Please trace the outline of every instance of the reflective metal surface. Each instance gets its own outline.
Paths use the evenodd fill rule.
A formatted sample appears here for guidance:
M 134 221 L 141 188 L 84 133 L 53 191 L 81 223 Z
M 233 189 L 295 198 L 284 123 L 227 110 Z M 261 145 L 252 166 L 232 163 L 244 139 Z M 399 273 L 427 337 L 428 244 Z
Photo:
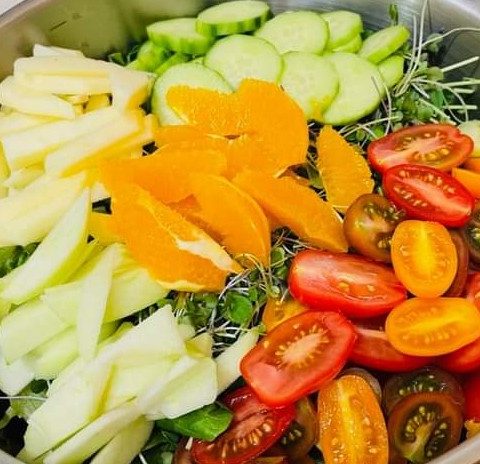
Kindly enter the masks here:
M 0 79 L 11 72 L 13 61 L 18 57 L 30 53 L 32 45 L 37 42 L 82 49 L 88 56 L 99 57 L 110 51 L 127 48 L 129 42 L 141 39 L 144 35 L 144 26 L 154 20 L 165 17 L 193 15 L 212 2 L 205 0 L 27 0 L 0 17 Z M 388 12 L 389 0 L 270 0 L 274 12 L 292 9 L 330 10 L 344 8 L 360 12 L 368 26 L 379 28 L 389 22 Z M 430 0 L 427 17 L 425 34 L 461 27 L 480 27 L 480 0 Z M 470 33 L 453 34 L 447 41 L 447 51 L 443 60 L 447 64 L 455 60 L 464 59 L 480 53 L 480 34 Z M 480 463 L 480 436 L 466 442 L 431 464 L 469 464 Z M 424 0 L 397 0 L 402 21 L 411 24 L 414 16 L 419 14 Z M 480 68 L 475 65 L 465 71 L 469 75 L 480 75 Z M 0 463 L 10 462 L 0 452 Z

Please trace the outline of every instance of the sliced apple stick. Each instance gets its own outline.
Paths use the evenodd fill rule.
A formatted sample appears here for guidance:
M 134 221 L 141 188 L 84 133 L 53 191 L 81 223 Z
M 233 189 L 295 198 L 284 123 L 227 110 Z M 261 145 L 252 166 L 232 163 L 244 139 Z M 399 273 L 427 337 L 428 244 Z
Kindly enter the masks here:
M 79 50 L 70 49 L 61 47 L 54 46 L 50 46 L 39 44 L 35 44 L 33 48 L 33 57 L 48 56 L 71 56 L 84 57 L 83 53 Z
M 21 85 L 11 75 L 0 83 L 0 104 L 5 105 L 18 111 L 29 114 L 55 117 L 65 119 L 74 119 L 76 115 L 73 106 L 68 102 L 54 95 L 30 89 Z
M 16 132 L 21 131 L 37 126 L 51 122 L 55 121 L 55 119 L 50 117 L 30 115 L 18 112 L 14 112 L 8 115 L 4 114 L 1 114 L 0 119 L 0 137 Z
M 15 170 L 42 162 L 47 154 L 55 150 L 64 144 L 81 136 L 98 130 L 108 123 L 115 121 L 121 116 L 114 108 L 105 108 L 100 110 L 83 115 L 72 121 L 68 121 L 62 120 L 49 123 L 0 137 L 6 159 L 11 170 Z
M 111 81 L 113 101 L 113 106 L 121 110 L 133 109 L 143 104 L 148 98 L 152 89 L 155 79 L 154 75 L 145 72 L 128 69 L 112 64 L 109 75 Z
M 23 189 L 34 181 L 42 175 L 44 174 L 43 166 L 38 164 L 39 165 L 33 165 L 29 167 L 20 169 L 12 172 L 8 178 L 3 182 L 3 186 L 8 188 Z
M 20 393 L 34 378 L 34 372 L 32 369 L 24 359 L 20 359 L 12 363 L 7 364 L 4 358 L 0 355 L 0 387 L 1 391 L 10 396 L 14 396 Z
M 116 120 L 106 125 L 102 126 L 101 130 L 79 137 L 73 143 L 62 146 L 47 156 L 45 160 L 45 169 L 47 174 L 62 176 L 72 174 L 96 165 L 98 161 L 109 156 L 109 150 L 118 144 L 123 142 L 127 142 L 129 138 L 139 134 L 142 128 L 143 116 L 140 111 L 135 111 L 118 116 Z
M 14 64 L 14 75 L 25 73 L 27 74 L 50 75 L 61 75 L 83 77 L 107 77 L 109 70 L 109 64 L 103 61 L 82 57 L 61 55 L 63 56 L 42 56 L 23 58 L 17 59 Z

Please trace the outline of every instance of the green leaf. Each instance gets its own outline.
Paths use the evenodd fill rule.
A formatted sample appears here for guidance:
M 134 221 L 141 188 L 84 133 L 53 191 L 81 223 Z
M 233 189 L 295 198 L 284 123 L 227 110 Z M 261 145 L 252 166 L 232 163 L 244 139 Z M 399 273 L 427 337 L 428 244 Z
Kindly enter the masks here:
M 115 53 L 111 53 L 107 56 L 107 60 L 110 62 L 123 66 L 125 66 L 127 63 L 125 58 L 121 52 L 113 52 Z
M 46 398 L 48 384 L 43 381 L 33 381 L 32 383 L 20 392 L 18 396 L 23 397 L 29 397 L 26 399 L 10 399 L 11 411 L 14 415 L 26 420 L 28 419 L 33 412 L 41 406 Z
M 248 297 L 246 297 L 236 292 L 232 291 L 227 292 L 224 305 L 224 316 L 229 320 L 234 323 L 241 325 L 245 325 L 249 324 L 253 317 L 254 313 L 254 306 Z
M 175 419 L 163 419 L 156 422 L 156 426 L 162 430 L 166 430 L 172 432 L 188 437 L 196 438 L 208 441 L 213 441 L 228 428 L 232 420 L 233 415 L 229 410 L 222 406 L 215 403 L 202 408 Z
M 211 293 L 199 293 L 192 295 L 192 298 L 186 301 L 186 314 L 195 328 L 198 329 L 206 326 L 210 318 L 212 313 L 216 308 L 218 304 L 218 295 Z
M 391 19 L 392 23 L 392 25 L 397 25 L 399 22 L 399 17 L 398 6 L 395 4 L 390 4 L 389 9 L 389 15 Z
M 33 253 L 38 245 L 37 243 L 32 243 L 25 247 L 18 246 L 0 247 L 0 277 L 2 277 L 9 273 L 14 269 L 24 264 Z
M 165 430 L 158 429 L 154 429 L 154 430 L 150 438 L 141 452 L 145 452 L 154 449 L 159 452 L 174 452 L 180 440 L 180 436 L 178 434 Z

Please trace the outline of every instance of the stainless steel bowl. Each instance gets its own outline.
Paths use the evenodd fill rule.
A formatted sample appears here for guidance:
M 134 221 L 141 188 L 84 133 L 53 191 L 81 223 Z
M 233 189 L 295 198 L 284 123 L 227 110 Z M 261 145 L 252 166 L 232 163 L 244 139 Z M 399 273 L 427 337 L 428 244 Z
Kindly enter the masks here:
M 193 15 L 213 2 L 221 4 L 221 0 L 212 1 L 204 0 L 27 0 L 0 16 L 0 79 L 11 73 L 14 60 L 30 53 L 34 43 L 44 43 L 80 49 L 92 57 L 101 57 L 110 51 L 126 48 L 130 42 L 141 40 L 145 33 L 145 25 L 160 18 Z M 462 27 L 480 28 L 480 0 L 430 0 L 426 18 L 426 34 Z M 360 12 L 368 26 L 379 28 L 389 23 L 388 11 L 389 1 L 381 0 L 270 0 L 273 10 L 277 12 L 293 9 L 331 10 L 343 8 Z M 480 54 L 480 33 L 464 32 L 451 35 L 446 42 L 447 46 L 443 60 L 446 64 Z M 431 464 L 471 464 L 480 463 L 480 435 L 463 443 Z M 397 0 L 402 21 L 412 25 L 414 16 L 418 16 L 424 0 Z M 463 71 L 471 76 L 480 76 L 480 66 L 475 65 Z M 15 462 L 0 452 L 0 464 Z

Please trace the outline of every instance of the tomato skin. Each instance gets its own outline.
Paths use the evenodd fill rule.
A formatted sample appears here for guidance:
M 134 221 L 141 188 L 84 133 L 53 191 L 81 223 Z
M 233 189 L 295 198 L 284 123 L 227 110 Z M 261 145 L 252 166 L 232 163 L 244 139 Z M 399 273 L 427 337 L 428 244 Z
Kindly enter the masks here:
M 452 171 L 452 176 L 460 182 L 475 198 L 480 199 L 480 173 L 475 172 L 464 169 L 458 168 L 454 168 Z
M 471 376 L 465 381 L 463 385 L 465 397 L 466 404 L 465 411 L 465 420 L 473 420 L 480 423 L 480 394 L 479 396 L 480 388 L 480 372 Z
M 444 355 L 436 360 L 436 364 L 440 367 L 450 372 L 459 373 L 470 373 L 480 368 L 480 337 L 477 340 L 470 344 L 451 353 Z
M 373 328 L 367 328 L 356 325 L 355 329 L 357 333 L 357 341 L 350 355 L 350 361 L 368 368 L 386 372 L 408 372 L 424 366 L 431 362 L 432 358 L 426 357 L 411 356 L 401 353 L 392 346 L 383 330 L 377 330 Z
M 296 255 L 292 263 L 288 280 L 290 293 L 295 298 L 302 304 L 314 310 L 325 311 L 339 311 L 349 317 L 358 318 L 368 318 L 387 313 L 391 309 L 406 299 L 406 290 L 388 267 L 356 255 L 338 254 L 315 250 L 305 250 Z
M 474 208 L 475 200 L 469 191 L 459 182 L 448 174 L 438 170 L 424 166 L 410 165 L 399 165 L 386 170 L 383 179 L 383 186 L 387 197 L 399 208 L 405 210 L 408 218 L 439 222 L 448 227 L 461 227 L 466 224 Z
M 387 317 L 385 328 L 388 339 L 395 348 L 403 353 L 415 356 L 437 356 L 453 352 L 473 342 L 480 337 L 480 313 L 472 303 L 462 298 L 439 298 L 433 299 L 413 298 L 406 301 L 394 309 Z
M 460 165 L 467 159 L 474 149 L 474 144 L 472 139 L 466 135 L 461 133 L 457 127 L 445 124 L 428 124 L 404 128 L 370 143 L 368 150 L 368 159 L 375 169 L 381 173 L 390 168 L 402 164 L 426 165 L 441 170 L 448 171 L 453 168 Z
M 466 291 L 466 298 L 470 301 L 474 303 L 480 311 L 480 272 L 476 272 L 472 274 L 467 278 Z
M 388 420 L 388 430 L 390 442 L 403 457 L 416 464 L 423 464 L 444 453 L 458 444 L 463 426 L 462 415 L 460 408 L 451 398 L 448 394 L 439 392 L 424 392 L 410 395 L 401 400 L 392 411 Z
M 262 319 L 268 333 L 269 332 L 279 325 L 292 317 L 307 311 L 309 309 L 301 305 L 298 301 L 291 299 L 285 301 L 281 301 L 277 299 L 269 298 L 263 312 Z
M 347 210 L 343 224 L 345 235 L 349 244 L 357 251 L 368 258 L 378 261 L 389 263 L 391 262 L 390 248 L 390 240 L 396 227 L 403 217 L 403 213 L 397 210 L 394 205 L 381 195 L 375 194 L 367 194 L 359 197 Z
M 235 414 L 228 430 L 211 443 L 199 440 L 194 440 L 191 452 L 195 464 L 243 464 L 258 457 L 272 446 L 285 431 L 295 417 L 295 408 L 291 405 L 280 408 L 271 408 L 262 403 L 250 387 L 246 386 L 229 393 L 222 398 L 222 403 Z
M 173 458 L 172 464 L 195 464 L 191 455 L 190 450 L 186 450 L 186 446 L 189 440 L 185 438 L 181 440 L 177 446 Z
M 338 312 L 307 312 L 292 318 L 278 326 L 257 344 L 242 360 L 240 366 L 241 373 L 246 381 L 265 404 L 273 407 L 291 404 L 316 391 L 324 384 L 336 376 L 345 364 L 356 340 L 356 335 L 352 324 Z
M 469 249 L 470 255 L 471 260 L 476 264 L 480 264 L 480 201 L 476 206 L 473 212 L 471 217 L 466 225 L 462 229 L 462 234 L 466 242 Z
M 332 464 L 340 462 L 344 464 L 388 464 L 388 436 L 384 417 L 373 390 L 363 378 L 356 376 L 346 375 L 328 384 L 320 390 L 318 398 L 319 444 L 326 464 Z
M 468 276 L 469 262 L 470 255 L 469 254 L 468 246 L 463 236 L 459 231 L 451 230 L 449 232 L 457 254 L 457 271 L 454 280 L 444 296 L 453 297 L 458 297 L 463 296 Z
M 438 223 L 414 220 L 409 220 L 401 223 L 397 228 L 393 236 L 391 245 L 393 266 L 397 277 L 410 292 L 419 297 L 433 298 L 443 295 L 450 287 L 457 273 L 458 259 L 455 246 L 447 229 Z

